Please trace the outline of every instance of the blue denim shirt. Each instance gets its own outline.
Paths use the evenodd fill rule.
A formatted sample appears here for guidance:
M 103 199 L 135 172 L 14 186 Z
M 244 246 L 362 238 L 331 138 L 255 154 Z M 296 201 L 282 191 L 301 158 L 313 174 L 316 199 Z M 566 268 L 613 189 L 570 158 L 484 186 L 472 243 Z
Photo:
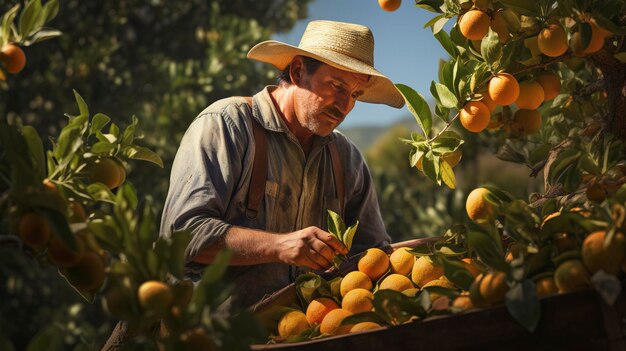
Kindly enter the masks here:
M 161 235 L 166 237 L 176 230 L 189 229 L 193 236 L 186 252 L 186 274 L 193 279 L 200 279 L 204 266 L 192 261 L 197 254 L 223 236 L 232 225 L 259 229 L 275 233 L 288 233 L 310 226 L 316 226 L 326 230 L 327 208 L 340 213 L 340 202 L 336 197 L 330 153 L 325 145 L 334 139 L 337 144 L 345 177 L 345 209 L 342 214 L 347 226 L 360 222 L 351 250 L 351 255 L 371 247 L 380 247 L 390 244 L 390 239 L 384 227 L 370 173 L 362 154 L 346 136 L 337 131 L 326 137 L 316 136 L 310 154 L 306 157 L 297 139 L 289 130 L 277 111 L 270 97 L 270 91 L 276 87 L 269 86 L 254 96 L 252 109 L 241 96 L 217 101 L 208 107 L 193 121 L 183 137 L 172 167 L 169 189 L 161 221 Z M 263 297 L 291 283 L 300 269 L 279 263 L 244 266 L 230 266 L 225 275 L 225 279 L 235 284 L 234 303 L 241 306 L 249 306 Z M 250 114 L 266 129 L 267 140 L 268 166 L 265 196 L 255 220 L 246 217 L 246 207 L 255 149 Z

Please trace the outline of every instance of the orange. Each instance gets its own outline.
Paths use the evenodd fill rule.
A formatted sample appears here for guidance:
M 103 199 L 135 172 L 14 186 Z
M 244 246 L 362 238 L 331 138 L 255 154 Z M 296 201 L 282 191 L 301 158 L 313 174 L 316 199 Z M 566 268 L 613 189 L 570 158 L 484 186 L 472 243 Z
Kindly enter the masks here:
M 604 270 L 607 274 L 619 274 L 621 264 L 625 257 L 626 253 L 626 238 L 623 233 L 618 232 L 613 236 L 612 240 L 606 248 L 604 245 L 606 231 L 597 231 L 588 235 L 583 242 L 581 253 L 583 262 L 588 271 L 592 274 L 600 270 Z
M 426 256 L 422 256 L 417 259 L 414 264 L 411 275 L 412 282 L 419 287 L 422 287 L 429 282 L 438 278 L 443 275 L 443 268 L 434 264 L 430 257 Z
M 462 260 L 463 264 L 468 271 L 475 277 L 479 275 L 482 272 L 471 258 L 463 258 Z
M 22 49 L 13 43 L 10 43 L 3 46 L 0 52 L 0 59 L 8 72 L 14 74 L 18 73 L 25 67 L 26 61 L 26 57 Z
M 592 34 L 589 43 L 585 49 L 583 53 L 587 55 L 592 54 L 598 51 L 603 47 L 604 43 L 605 35 L 605 31 L 598 26 L 595 21 L 590 21 L 589 24 L 591 27 L 591 32 Z
M 341 326 L 341 322 L 348 316 L 353 315 L 349 311 L 342 309 L 335 309 L 326 314 L 320 325 L 320 332 L 323 334 L 340 335 L 349 333 L 353 325 L 347 325 Z
M 371 291 L 364 289 L 358 288 L 348 292 L 343 298 L 341 308 L 348 311 L 352 313 L 357 313 L 371 311 L 373 308 L 372 299 L 373 301 L 374 296 Z
M 387 11 L 392 12 L 396 10 L 400 7 L 401 4 L 401 0 L 378 0 L 379 5 L 383 10 Z
M 106 311 L 114 317 L 124 320 L 126 320 L 132 317 L 133 306 L 133 302 L 131 297 L 126 294 L 120 287 L 115 286 L 108 289 L 104 295 L 103 303 Z
M 69 217 L 70 221 L 74 223 L 78 222 L 82 222 L 86 221 L 87 217 L 87 215 L 83 206 L 79 203 L 75 201 L 71 201 L 68 205 L 70 211 L 70 215 Z
M 485 199 L 485 195 L 490 192 L 485 188 L 475 188 L 468 196 L 466 202 L 466 211 L 470 219 L 475 222 L 479 223 L 487 221 L 493 217 L 493 205 Z
M 519 109 L 521 110 L 516 111 L 514 115 L 511 127 L 513 131 L 519 133 L 523 135 L 528 135 L 536 132 L 540 130 L 542 122 L 541 115 L 537 110 Z
M 468 292 L 464 292 L 464 293 L 458 296 L 453 300 L 451 305 L 464 311 L 470 310 L 476 308 L 473 304 Z
M 539 49 L 538 42 L 538 36 L 534 36 L 524 39 L 524 46 L 530 50 L 532 58 L 533 57 L 538 56 L 541 54 L 541 50 Z
M 479 101 L 485 104 L 488 108 L 490 112 L 492 112 L 496 109 L 497 105 L 491 98 L 486 90 L 481 93 L 482 94 L 482 98 Z
M 342 297 L 346 295 L 349 291 L 354 289 L 361 288 L 367 290 L 371 290 L 373 286 L 371 279 L 364 273 L 360 271 L 352 271 L 347 274 L 340 282 L 340 293 Z
M 508 29 L 507 23 L 502 14 L 502 11 L 499 11 L 494 14 L 494 16 L 490 26 L 492 30 L 498 34 L 499 40 L 502 44 L 508 42 L 510 33 Z
M 47 219 L 35 212 L 30 212 L 21 216 L 18 223 L 18 235 L 25 244 L 37 251 L 42 250 L 48 243 L 52 232 L 48 223 Z
M 124 183 L 126 175 L 125 169 L 121 162 L 115 158 L 103 157 L 89 162 L 84 170 L 91 183 L 99 182 L 104 184 L 110 189 L 116 188 Z
M 541 30 L 538 36 L 538 44 L 539 48 L 544 55 L 551 57 L 557 57 L 563 55 L 567 51 L 568 47 L 567 39 L 567 35 L 565 31 L 560 24 L 549 24 L 548 27 Z
M 339 309 L 340 307 L 335 301 L 329 298 L 322 297 L 312 300 L 309 304 L 306 311 L 306 318 L 309 324 L 309 325 L 320 324 L 326 315 L 331 311 L 335 309 Z
M 563 261 L 557 268 L 554 275 L 555 283 L 558 289 L 559 293 L 567 292 L 585 288 L 590 286 L 590 278 L 589 273 L 581 261 L 576 259 Z
M 403 275 L 408 275 L 411 271 L 415 260 L 415 256 L 409 252 L 410 248 L 406 247 L 402 247 L 396 249 L 389 257 L 391 268 L 391 273 L 397 273 Z
M 305 315 L 302 311 L 294 310 L 284 314 L 279 321 L 278 326 L 278 332 L 280 336 L 285 337 L 293 336 L 298 335 L 303 331 L 310 328 L 309 324 Z
M 558 291 L 553 275 L 549 275 L 535 280 L 536 290 L 536 294 L 537 298 L 542 298 L 546 296 L 552 295 L 557 293 Z
M 508 290 L 509 289 L 506 280 L 506 274 L 502 272 L 494 272 L 492 273 L 482 274 L 477 277 L 480 283 L 479 286 L 479 292 L 482 299 L 485 302 L 489 305 L 497 304 L 503 301 Z
M 488 92 L 489 96 L 496 104 L 504 106 L 505 105 L 509 105 L 515 102 L 519 95 L 519 83 L 513 75 L 506 73 L 499 73 L 490 80 L 488 86 Z
M 535 79 L 537 83 L 538 83 L 542 86 L 544 93 L 544 101 L 548 101 L 553 99 L 560 94 L 561 84 L 560 78 L 556 74 L 547 72 L 537 76 Z
M 586 195 L 588 199 L 589 200 L 597 203 L 601 203 L 606 199 L 607 193 L 605 189 L 601 184 L 594 182 L 588 186 L 586 190 Z
M 147 281 L 141 284 L 137 292 L 139 303 L 143 311 L 149 316 L 159 319 L 165 317 L 169 312 L 174 300 L 174 295 L 172 290 L 169 285 L 161 281 L 151 280 L 152 281 Z
M 390 265 L 389 258 L 385 252 L 380 249 L 376 248 L 370 248 L 365 251 L 360 258 L 358 262 L 358 270 L 366 274 L 373 282 L 377 281 L 380 277 L 388 271 Z
M 56 185 L 53 181 L 48 178 L 45 178 L 42 182 L 42 183 L 46 189 L 47 189 L 51 192 L 49 193 L 58 194 L 58 189 Z
M 410 279 L 403 275 L 399 274 L 390 274 L 389 276 L 385 277 L 382 281 L 379 286 L 379 290 L 383 290 L 388 289 L 397 291 L 401 292 L 408 289 L 414 288 L 413 284 Z
M 362 322 L 355 324 L 350 330 L 350 332 L 355 332 L 380 328 L 382 327 L 377 323 L 373 322 Z
M 488 107 L 483 103 L 479 101 L 471 101 L 466 103 L 460 111 L 460 121 L 464 128 L 469 131 L 474 132 L 480 132 L 484 130 L 489 123 L 490 119 L 490 112 Z
M 100 288 L 104 282 L 106 276 L 105 273 L 105 268 L 102 258 L 96 253 L 91 251 L 84 253 L 78 263 L 67 269 L 67 278 L 70 283 L 79 290 L 90 291 Z
M 422 286 L 422 289 L 433 286 L 435 286 L 452 289 L 455 288 L 454 284 L 444 276 L 440 276 L 440 277 L 427 283 Z M 443 295 L 436 293 L 430 292 L 430 296 L 432 301 L 434 301 L 438 299 L 443 296 Z
M 447 153 L 442 156 L 442 159 L 446 161 L 450 166 L 450 167 L 454 167 L 460 162 L 462 155 L 462 153 L 460 149 L 458 149 L 452 152 L 448 153 Z
M 534 81 L 524 81 L 519 84 L 519 90 L 520 90 L 518 98 L 515 102 L 518 108 L 523 109 L 527 109 L 532 110 L 536 109 L 543 103 L 544 99 L 544 91 L 542 86 L 538 82 Z
M 51 240 L 48 247 L 48 254 L 52 262 L 59 267 L 66 268 L 70 267 L 78 263 L 84 254 L 85 252 L 85 245 L 83 239 L 75 235 L 76 246 L 76 250 L 70 249 L 59 237 L 55 236 Z
M 479 10 L 470 10 L 464 14 L 459 17 L 459 29 L 463 36 L 471 40 L 480 40 L 488 33 L 490 24 L 490 19 L 488 15 L 484 12 Z
M 216 350 L 215 344 L 211 339 L 201 327 L 198 327 L 191 330 L 185 332 L 180 335 L 180 342 L 182 346 L 182 351 L 211 351 Z

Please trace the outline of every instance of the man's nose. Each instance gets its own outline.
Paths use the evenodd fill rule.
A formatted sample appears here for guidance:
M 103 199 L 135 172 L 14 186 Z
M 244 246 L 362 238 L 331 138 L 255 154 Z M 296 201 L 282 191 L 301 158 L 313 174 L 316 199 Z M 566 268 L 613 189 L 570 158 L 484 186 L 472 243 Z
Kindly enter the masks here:
M 345 116 L 350 112 L 354 105 L 354 101 L 349 94 L 343 94 L 339 97 L 338 97 L 336 106 L 339 111 Z

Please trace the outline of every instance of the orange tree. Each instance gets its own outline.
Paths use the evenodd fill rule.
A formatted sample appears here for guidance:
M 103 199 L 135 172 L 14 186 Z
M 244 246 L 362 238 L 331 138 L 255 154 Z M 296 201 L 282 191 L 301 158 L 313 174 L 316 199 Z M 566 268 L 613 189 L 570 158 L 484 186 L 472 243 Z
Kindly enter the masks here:
M 230 256 L 225 251 L 195 285 L 183 276 L 184 252 L 191 235 L 185 232 L 174 233 L 170 239 L 158 239 L 158 221 L 150 198 L 141 199 L 131 184 L 126 181 L 127 165 L 137 160 L 147 161 L 162 167 L 161 157 L 141 144 L 139 119 L 133 116 L 130 124 L 123 129 L 103 113 L 91 113 L 87 104 L 78 93 L 74 92 L 78 115 L 66 114 L 67 122 L 58 135 L 50 137 L 51 147 L 46 152 L 46 145 L 33 126 L 5 117 L 0 120 L 0 163 L 2 228 L 0 238 L 0 248 L 3 252 L 3 274 L 8 277 L 0 292 L 3 303 L 0 338 L 1 349 L 58 350 L 72 346 L 85 349 L 98 349 L 104 342 L 96 336 L 109 333 L 110 321 L 126 320 L 132 337 L 125 341 L 129 348 L 202 349 L 245 349 L 257 331 L 255 323 L 244 314 L 233 314 L 229 311 L 215 312 L 229 294 L 229 285 L 219 281 Z M 58 13 L 58 1 L 29 0 L 22 10 L 18 4 L 2 16 L 2 77 L 19 73 L 25 59 L 21 47 L 61 35 L 59 31 L 42 27 Z M 50 290 L 58 288 L 81 297 L 64 312 L 60 306 L 45 314 L 41 309 L 54 308 L 33 299 L 51 297 Z M 13 274 L 17 262 L 26 265 L 23 277 Z M 78 317 L 82 310 L 91 310 L 90 316 Z M 161 322 L 161 332 L 154 331 L 155 322 Z M 63 278 L 62 285 L 47 274 Z M 94 330 L 96 324 L 104 324 L 104 330 Z M 38 285 L 25 289 L 24 282 Z M 8 85 L 21 78 L 10 77 Z M 37 291 L 48 291 L 46 296 Z M 55 297 L 56 302 L 67 302 Z
M 618 272 L 606 265 L 603 276 L 593 261 L 600 255 L 592 249 L 597 241 L 605 248 L 622 245 L 626 196 L 626 155 L 623 141 L 626 136 L 626 48 L 623 41 L 626 31 L 626 5 L 620 0 L 599 1 L 556 0 L 415 0 L 416 6 L 437 14 L 424 26 L 431 28 L 434 36 L 450 56 L 449 60 L 441 63 L 438 82 L 433 81 L 429 89 L 435 101 L 434 111 L 430 109 L 422 95 L 405 85 L 397 84 L 421 129 L 402 141 L 411 147 L 409 155 L 411 167 L 416 167 L 434 182 L 456 188 L 456 180 L 451 156 L 463 148 L 464 139 L 456 128 L 477 134 L 481 141 L 495 148 L 500 159 L 526 165 L 531 177 L 543 176 L 543 191 L 531 194 L 528 199 L 518 199 L 492 186 L 486 186 L 467 199 L 467 211 L 472 221 L 466 226 L 453 226 L 438 245 L 417 248 L 414 254 L 438 256 L 455 284 L 469 289 L 471 280 L 466 273 L 451 277 L 458 270 L 445 262 L 449 254 L 475 256 L 495 273 L 505 273 L 509 288 L 505 301 L 512 315 L 532 331 L 538 324 L 539 312 L 535 282 L 548 275 L 567 292 L 572 287 L 565 282 L 581 280 L 574 287 L 594 285 L 613 301 L 616 294 L 607 294 L 600 282 L 613 286 Z M 580 265 L 589 276 L 572 276 L 572 267 Z M 439 250 L 450 237 L 459 245 Z M 621 255 L 606 254 L 614 260 L 622 262 Z

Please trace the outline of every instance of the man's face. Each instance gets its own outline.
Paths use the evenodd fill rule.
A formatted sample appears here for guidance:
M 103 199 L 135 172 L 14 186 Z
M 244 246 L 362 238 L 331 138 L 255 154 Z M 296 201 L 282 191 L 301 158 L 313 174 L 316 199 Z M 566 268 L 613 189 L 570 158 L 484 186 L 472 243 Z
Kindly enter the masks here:
M 295 112 L 300 125 L 314 134 L 322 136 L 329 135 L 344 119 L 354 106 L 357 98 L 362 95 L 369 78 L 368 75 L 349 72 L 335 68 L 329 65 L 323 64 L 312 74 L 308 73 L 302 66 L 303 73 L 297 85 Z

